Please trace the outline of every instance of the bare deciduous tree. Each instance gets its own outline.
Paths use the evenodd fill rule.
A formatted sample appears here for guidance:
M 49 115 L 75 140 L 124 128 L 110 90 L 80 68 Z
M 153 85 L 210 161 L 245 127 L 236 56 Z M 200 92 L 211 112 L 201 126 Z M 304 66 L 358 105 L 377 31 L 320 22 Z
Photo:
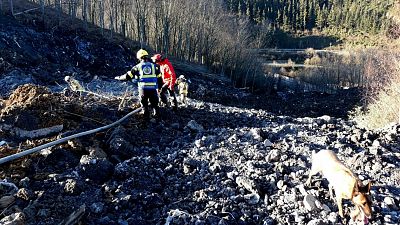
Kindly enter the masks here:
M 168 56 L 173 56 L 186 61 L 204 64 L 211 67 L 216 71 L 228 74 L 235 82 L 239 86 L 249 85 L 254 87 L 259 82 L 255 82 L 259 64 L 252 58 L 248 52 L 253 37 L 249 35 L 251 25 L 246 17 L 238 19 L 224 10 L 224 1 L 218 0 L 199 0 L 195 1 L 185 0 L 62 0 L 36 0 L 49 7 L 55 7 L 59 23 L 63 22 L 62 12 L 73 18 L 78 18 L 89 24 L 98 25 L 101 29 L 108 30 L 111 38 L 116 32 L 140 42 L 143 48 L 150 46 Z M 258 46 L 262 44 L 265 33 L 259 32 Z M 265 28 L 262 32 L 268 32 Z

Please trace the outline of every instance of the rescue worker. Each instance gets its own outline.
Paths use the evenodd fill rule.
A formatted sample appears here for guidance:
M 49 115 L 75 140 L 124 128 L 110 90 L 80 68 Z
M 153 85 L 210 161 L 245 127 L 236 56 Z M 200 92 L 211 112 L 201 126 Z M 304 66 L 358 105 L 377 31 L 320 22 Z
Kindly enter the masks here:
M 85 91 L 84 87 L 75 79 L 69 76 L 65 76 L 64 80 L 68 83 L 69 86 L 72 91 L 77 92 Z
M 186 106 L 187 104 L 188 85 L 188 82 L 184 76 L 185 75 L 180 75 L 177 81 L 178 88 L 180 97 L 180 102 Z
M 159 65 L 160 67 L 161 72 L 162 76 L 162 86 L 160 85 L 159 87 L 161 100 L 168 108 L 170 105 L 167 96 L 167 91 L 171 97 L 173 97 L 174 108 L 176 111 L 178 104 L 177 99 L 175 95 L 174 88 L 174 86 L 176 82 L 176 75 L 173 67 L 169 60 L 161 55 L 162 54 L 155 54 L 152 58 L 153 62 Z
M 152 62 L 147 51 L 141 48 L 137 53 L 137 59 L 141 61 L 136 65 L 128 72 L 120 76 L 115 77 L 115 79 L 120 80 L 127 80 L 138 79 L 138 87 L 140 99 L 141 104 L 144 110 L 144 116 L 146 120 L 150 120 L 150 116 L 149 101 L 155 112 L 156 119 L 160 119 L 160 114 L 158 105 L 159 101 L 158 93 L 157 91 L 158 87 L 157 82 L 157 77 L 161 75 L 159 66 L 153 63 Z

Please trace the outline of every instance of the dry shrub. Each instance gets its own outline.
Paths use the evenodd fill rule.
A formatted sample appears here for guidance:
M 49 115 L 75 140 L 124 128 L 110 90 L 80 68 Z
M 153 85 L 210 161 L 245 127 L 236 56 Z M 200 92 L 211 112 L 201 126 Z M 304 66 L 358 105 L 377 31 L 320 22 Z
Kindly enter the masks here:
M 366 62 L 367 63 L 369 56 L 374 55 L 375 51 L 360 49 L 353 49 L 349 50 L 333 51 L 321 52 L 320 54 L 316 54 L 303 63 L 309 67 L 307 67 L 299 73 L 297 77 L 302 81 L 319 86 L 322 89 L 341 88 L 345 87 L 349 88 L 354 87 L 362 87 L 366 85 L 366 80 L 363 73 Z
M 318 55 L 314 54 L 316 55 L 313 55 L 313 57 L 309 58 L 306 59 L 304 63 L 304 64 L 309 65 L 320 65 L 321 63 L 321 59 Z
M 365 75 L 368 81 L 366 92 L 365 104 L 363 108 L 357 108 L 353 113 L 353 118 L 360 126 L 372 129 L 381 128 L 395 122 L 400 122 L 400 66 L 399 53 L 390 53 L 388 54 L 380 53 L 371 58 L 366 65 L 365 70 Z
M 307 48 L 305 51 L 306 54 L 310 56 L 314 56 L 316 53 L 316 51 L 312 48 Z

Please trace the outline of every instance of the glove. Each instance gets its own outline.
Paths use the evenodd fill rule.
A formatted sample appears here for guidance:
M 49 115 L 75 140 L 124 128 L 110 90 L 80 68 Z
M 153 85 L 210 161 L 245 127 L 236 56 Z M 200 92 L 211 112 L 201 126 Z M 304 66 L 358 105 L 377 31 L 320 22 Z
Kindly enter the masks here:
M 124 78 L 124 75 L 120 75 L 122 76 L 117 76 L 113 79 L 120 80 L 124 80 L 123 76 Z

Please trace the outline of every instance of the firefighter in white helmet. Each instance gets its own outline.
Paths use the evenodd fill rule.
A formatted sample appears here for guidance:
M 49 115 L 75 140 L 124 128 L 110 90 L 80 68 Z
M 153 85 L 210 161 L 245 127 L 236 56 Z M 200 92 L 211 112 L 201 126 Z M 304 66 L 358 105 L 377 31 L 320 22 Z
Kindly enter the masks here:
M 81 83 L 72 77 L 70 76 L 65 76 L 64 80 L 67 82 L 71 90 L 75 92 L 80 92 L 85 91 L 85 88 L 80 84 Z
M 188 86 L 188 82 L 184 76 L 185 75 L 180 75 L 178 79 L 177 80 L 178 87 L 180 99 L 180 102 L 186 106 L 187 104 Z

